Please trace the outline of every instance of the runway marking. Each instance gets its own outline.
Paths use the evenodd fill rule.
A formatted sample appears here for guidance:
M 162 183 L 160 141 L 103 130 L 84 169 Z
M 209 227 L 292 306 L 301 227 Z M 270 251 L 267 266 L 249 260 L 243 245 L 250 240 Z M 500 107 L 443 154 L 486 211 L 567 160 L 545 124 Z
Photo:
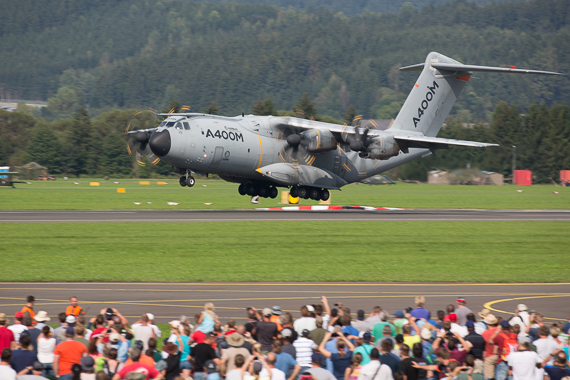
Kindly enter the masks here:
M 486 308 L 492 311 L 498 312 L 506 314 L 514 315 L 516 313 L 512 312 L 506 311 L 493 308 L 492 305 L 503 302 L 521 300 L 529 299 L 546 298 L 569 297 L 570 297 L 570 293 L 565 294 L 545 295 L 513 298 L 497 300 L 488 302 L 484 304 L 484 308 Z M 557 321 L 565 319 L 560 318 L 555 318 L 545 317 L 545 319 L 555 320 Z
M 190 282 L 188 283 L 143 282 L 139 283 L 129 283 L 133 286 L 141 285 L 178 286 L 238 286 L 273 286 L 277 285 L 284 286 L 339 286 L 343 287 L 350 286 L 401 286 L 405 287 L 414 286 L 505 286 L 549 286 L 570 285 L 570 283 L 319 283 L 315 282 L 287 283 L 281 283 L 279 282 L 273 283 L 200 283 Z M 129 285 L 124 282 L 28 282 L 24 283 L 17 283 L 20 285 L 44 285 L 48 284 L 59 285 Z M 0 285 L 14 285 L 14 282 L 0 282 Z M 23 289 L 20 287 L 17 289 Z

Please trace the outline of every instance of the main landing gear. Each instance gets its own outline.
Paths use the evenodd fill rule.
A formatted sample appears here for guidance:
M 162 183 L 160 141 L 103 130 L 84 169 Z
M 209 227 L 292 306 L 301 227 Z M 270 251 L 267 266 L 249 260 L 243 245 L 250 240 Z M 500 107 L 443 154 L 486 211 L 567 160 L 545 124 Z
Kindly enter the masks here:
M 330 197 L 330 192 L 326 189 L 321 189 L 313 187 L 301 186 L 293 186 L 290 190 L 290 195 L 293 197 L 298 197 L 304 199 L 309 199 L 327 201 Z
M 195 184 L 195 179 L 191 176 L 185 177 L 187 176 L 181 176 L 179 180 L 179 184 L 183 187 L 187 186 L 190 187 L 194 186 Z
M 265 198 L 270 198 L 275 199 L 278 195 L 278 191 L 276 187 L 272 186 L 247 183 L 243 183 L 238 186 L 238 191 L 240 195 L 258 196 Z

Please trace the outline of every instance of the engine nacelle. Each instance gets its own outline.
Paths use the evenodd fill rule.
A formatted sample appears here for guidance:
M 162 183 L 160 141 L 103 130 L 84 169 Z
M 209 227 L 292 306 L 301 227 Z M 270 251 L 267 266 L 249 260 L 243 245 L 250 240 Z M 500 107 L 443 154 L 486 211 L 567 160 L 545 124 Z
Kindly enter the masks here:
M 361 158 L 377 159 L 385 160 L 398 155 L 400 150 L 400 148 L 393 137 L 389 136 L 382 136 L 378 137 L 371 138 L 372 142 L 368 146 L 365 152 L 358 153 Z
M 309 152 L 314 153 L 320 153 L 336 149 L 337 145 L 337 141 L 333 135 L 329 130 L 319 130 L 311 129 L 300 133 L 301 141 L 303 145 Z

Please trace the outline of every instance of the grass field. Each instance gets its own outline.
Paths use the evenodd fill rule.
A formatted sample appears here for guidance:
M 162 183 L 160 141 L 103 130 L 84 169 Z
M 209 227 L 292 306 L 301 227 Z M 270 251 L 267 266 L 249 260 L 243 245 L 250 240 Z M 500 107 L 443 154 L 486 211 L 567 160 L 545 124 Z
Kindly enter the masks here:
M 45 182 L 35 181 L 30 184 L 18 184 L 16 189 L 0 187 L 0 210 L 107 210 L 130 209 L 243 209 L 259 207 L 280 207 L 280 196 L 275 199 L 261 199 L 260 205 L 251 205 L 249 197 L 238 195 L 237 185 L 215 180 L 198 180 L 194 188 L 183 188 L 177 184 L 177 180 L 167 180 L 168 185 L 157 185 L 157 180 L 151 180 L 149 185 L 140 185 L 138 181 L 133 180 L 103 181 L 96 187 L 90 186 L 88 180 L 83 179 L 75 185 L 73 180 L 65 181 Z M 394 185 L 371 186 L 360 184 L 343 187 L 341 191 L 332 191 L 332 204 L 341 205 L 357 205 L 412 208 L 524 209 L 570 209 L 570 188 L 563 188 L 552 185 L 516 186 L 454 186 L 398 183 Z M 311 200 L 302 200 L 302 205 L 311 205 L 319 203 Z M 179 203 L 179 206 L 168 206 L 167 202 Z M 117 188 L 124 188 L 126 193 L 118 193 Z M 143 203 L 135 206 L 134 202 Z
M 228 281 L 353 281 L 498 282 L 556 282 L 569 281 L 570 277 L 563 268 L 569 265 L 568 242 L 569 223 L 565 222 L 244 222 L 240 223 L 92 223 L 0 224 L 3 237 L 0 246 L 2 261 L 1 281 L 167 281 L 171 282 Z

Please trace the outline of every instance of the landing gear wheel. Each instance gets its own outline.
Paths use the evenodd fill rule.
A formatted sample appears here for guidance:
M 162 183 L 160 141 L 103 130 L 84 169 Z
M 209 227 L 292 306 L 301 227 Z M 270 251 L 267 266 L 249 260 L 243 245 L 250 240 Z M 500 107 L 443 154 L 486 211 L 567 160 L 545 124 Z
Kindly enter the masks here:
M 292 186 L 290 190 L 290 194 L 293 198 L 297 198 L 299 195 L 299 188 L 296 186 Z
M 308 193 L 307 188 L 303 186 L 303 187 L 298 188 L 298 197 L 305 199 L 308 199 Z
M 264 197 L 262 198 L 267 198 L 269 195 L 269 187 L 264 186 L 259 189 L 259 196 Z
M 278 195 L 278 189 L 272 186 L 269 190 L 269 196 L 271 199 L 275 199 Z
M 190 187 L 194 186 L 195 183 L 195 179 L 191 176 L 189 176 L 186 180 L 186 184 L 189 188 Z
M 242 196 L 247 194 L 247 190 L 246 185 L 242 183 L 242 184 L 239 185 L 238 190 L 239 194 L 242 195 Z
M 326 189 L 322 189 L 320 192 L 320 199 L 323 201 L 327 201 L 330 197 L 330 192 Z
M 187 186 L 186 182 L 186 178 L 187 177 L 183 176 L 181 178 L 180 176 L 179 183 L 182 187 L 183 187 Z
M 314 200 L 319 200 L 320 196 L 320 190 L 316 188 L 311 188 L 309 191 L 309 197 Z
M 250 185 L 246 185 L 247 195 L 252 196 L 256 195 L 256 188 L 255 186 L 250 184 Z

